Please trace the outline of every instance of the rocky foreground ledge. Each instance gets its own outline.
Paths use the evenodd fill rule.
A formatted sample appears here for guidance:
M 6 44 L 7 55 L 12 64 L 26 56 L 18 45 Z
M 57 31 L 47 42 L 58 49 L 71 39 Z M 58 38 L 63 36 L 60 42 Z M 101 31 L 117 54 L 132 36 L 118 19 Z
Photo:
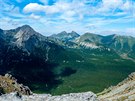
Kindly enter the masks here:
M 60 96 L 53 96 L 49 94 L 38 94 L 28 95 L 30 96 L 26 95 L 19 95 L 17 92 L 13 92 L 15 93 L 5 94 L 1 96 L 0 97 L 0 101 L 98 101 L 97 98 L 96 94 L 95 94 L 91 92 L 80 93 L 76 93 L 64 94 Z
M 58 96 L 53 96 L 49 94 L 36 94 L 32 93 L 28 87 L 24 86 L 21 84 L 19 84 L 15 81 L 18 81 L 10 75 L 6 74 L 5 76 L 0 76 L 0 91 L 6 91 L 9 94 L 2 94 L 0 97 L 0 101 L 135 101 L 135 72 L 131 74 L 124 80 L 117 85 L 104 90 L 104 91 L 98 94 L 98 98 L 97 95 L 91 92 L 75 93 L 65 94 Z M 14 90 L 13 91 L 13 92 L 10 91 Z M 0 92 L 2 93 L 4 92 Z
M 135 101 L 135 72 L 133 73 L 132 73 L 124 80 L 117 85 L 115 86 L 109 87 L 109 88 L 104 90 L 104 91 L 98 94 L 98 97 L 100 101 Z
M 76 93 L 65 94 L 58 96 L 53 96 L 49 94 L 36 94 L 32 93 L 30 89 L 26 86 L 22 85 L 24 84 L 19 84 L 16 79 L 9 74 L 5 74 L 5 76 L 1 76 L 0 74 L 0 101 L 98 101 L 97 98 L 96 94 L 92 93 L 92 92 Z
M 26 95 L 32 95 L 32 91 L 30 90 L 28 86 L 24 86 L 23 84 L 19 84 L 17 81 L 17 79 L 15 79 L 12 75 L 8 74 L 3 75 L 5 76 L 0 75 L 0 95 L 13 92 L 18 92 L 19 94 Z

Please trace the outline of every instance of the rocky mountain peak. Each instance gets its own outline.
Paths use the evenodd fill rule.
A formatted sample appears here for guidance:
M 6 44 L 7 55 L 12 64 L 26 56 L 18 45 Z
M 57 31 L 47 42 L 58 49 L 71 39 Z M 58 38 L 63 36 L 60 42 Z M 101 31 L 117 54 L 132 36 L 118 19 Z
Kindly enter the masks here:
M 82 42 L 95 43 L 100 43 L 102 36 L 91 33 L 86 33 L 82 35 L 77 39 L 77 42 Z
M 74 31 L 73 31 L 69 33 L 65 32 L 67 31 L 63 31 L 57 34 L 52 35 L 51 37 L 65 41 L 70 41 L 80 36 L 79 34 Z
M 58 34 L 67 34 L 67 32 L 65 31 L 63 31 Z
M 13 43 L 17 44 L 19 46 L 23 46 L 24 45 L 24 41 L 25 42 L 31 38 L 33 37 L 34 39 L 32 40 L 38 40 L 36 39 L 41 40 L 39 39 L 44 38 L 40 33 L 36 32 L 33 28 L 28 25 L 24 25 L 20 27 L 19 26 L 16 30 L 15 28 L 16 32 L 13 36 L 13 40 L 14 42 Z
M 88 32 L 86 33 L 82 36 L 91 37 L 103 37 L 101 36 L 100 35 Z
M 19 29 L 26 30 L 27 29 L 28 30 L 32 30 L 34 29 L 30 26 L 28 25 L 24 25 L 18 28 L 21 28 Z
M 28 25 L 24 25 L 15 29 L 5 30 L 0 30 L 1 33 L 2 31 L 7 41 L 8 38 L 9 42 L 10 42 L 16 39 L 22 38 L 25 37 L 29 37 L 35 34 L 37 34 L 36 30 L 35 32 L 33 28 Z
M 80 35 L 74 31 L 70 32 L 72 33 L 68 33 L 74 37 L 79 37 Z
M 24 36 L 25 33 L 26 34 L 32 35 L 36 33 L 36 32 L 33 28 L 28 25 L 23 25 L 23 26 L 16 28 L 20 30 L 18 32 L 22 31 Z
M 37 33 L 30 27 L 31 26 L 25 25 L 21 27 L 20 27 L 18 31 L 14 36 L 14 39 L 16 39 L 16 42 L 15 43 L 20 46 L 22 46 L 22 43 L 27 40 L 33 35 Z

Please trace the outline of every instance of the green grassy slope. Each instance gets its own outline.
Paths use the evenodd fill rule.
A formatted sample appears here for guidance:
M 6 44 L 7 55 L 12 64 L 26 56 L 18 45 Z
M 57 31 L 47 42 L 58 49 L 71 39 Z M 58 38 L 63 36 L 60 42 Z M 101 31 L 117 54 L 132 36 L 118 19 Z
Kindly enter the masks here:
M 129 60 L 126 60 L 122 59 L 117 55 L 113 52 L 107 52 L 109 51 L 104 52 L 85 50 L 73 50 L 69 49 L 68 52 L 62 53 L 66 55 L 61 55 L 64 57 L 61 57 L 60 54 L 58 58 L 61 58 L 61 60 L 57 61 L 59 64 L 55 71 L 55 72 L 59 74 L 62 70 L 64 68 L 70 68 L 77 71 L 74 73 L 69 74 L 71 75 L 65 76 L 59 76 L 59 77 L 62 81 L 62 83 L 55 88 L 53 89 L 51 89 L 50 93 L 54 94 L 54 95 L 66 93 L 77 92 L 92 91 L 95 93 L 97 93 L 108 87 L 112 85 L 115 85 L 122 80 L 129 74 L 134 71 L 135 71 L 135 66 L 134 68 L 135 63 Z M 39 93 L 43 93 L 45 91 L 43 90 L 35 90 L 35 92 Z M 44 84 L 38 84 L 35 86 L 40 85 L 41 88 L 45 86 Z

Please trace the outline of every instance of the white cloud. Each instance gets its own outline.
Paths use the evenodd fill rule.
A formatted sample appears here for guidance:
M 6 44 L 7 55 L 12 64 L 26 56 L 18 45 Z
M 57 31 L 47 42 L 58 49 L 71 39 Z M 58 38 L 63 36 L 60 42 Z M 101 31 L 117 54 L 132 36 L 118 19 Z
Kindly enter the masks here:
M 4 17 L 6 18 L 1 18 L 0 20 L 1 24 L 0 22 L 0 28 L 4 29 L 5 30 L 6 30 L 18 27 L 19 23 L 18 21 L 15 21 L 8 17 Z
M 43 11 L 46 7 L 37 3 L 30 3 L 24 7 L 23 11 L 26 13 L 35 12 L 39 12 Z
M 76 5 L 76 2 L 69 2 L 59 1 L 55 3 L 52 5 L 43 5 L 36 3 L 31 3 L 25 6 L 23 10 L 25 13 L 38 12 L 45 12 L 47 14 L 62 13 L 66 12 L 67 11 L 72 11 L 70 10 L 77 12 L 81 10 L 82 12 L 81 8 L 82 10 L 84 6 L 83 3 L 79 3 L 79 1 Z
M 124 31 L 126 31 L 127 35 L 130 35 L 135 37 L 135 28 L 128 28 Z M 134 27 L 135 27 L 135 26 L 134 25 Z
M 124 30 L 116 29 L 105 30 L 98 32 L 99 34 L 107 36 L 105 35 L 115 34 L 120 35 L 124 36 L 122 35 L 127 36 L 131 36 L 135 37 L 135 28 L 125 28 Z
M 135 12 L 135 3 L 133 1 L 129 0 L 102 0 L 102 3 L 98 5 L 93 9 L 95 11 L 94 15 L 95 14 L 103 15 L 108 16 L 106 15 L 111 16 L 109 15 L 113 16 L 114 14 L 118 16 L 120 15 L 118 14 L 116 13 L 120 13 L 123 14 L 121 13 L 125 14 L 123 13 L 127 14 L 131 13 L 129 14 L 133 13 L 134 10 Z M 120 10 L 123 12 L 118 12 L 114 10 Z
M 29 18 L 38 20 L 42 17 L 37 15 L 36 15 L 32 13 L 29 17 Z
M 27 5 L 26 5 L 23 10 L 25 13 L 39 12 L 45 12 L 47 14 L 52 14 L 56 13 L 61 12 L 66 9 L 67 9 L 65 4 L 60 4 L 61 5 L 63 6 L 59 6 L 59 4 L 57 4 L 49 6 L 50 5 L 43 5 L 36 3 L 31 3 Z
M 60 19 L 62 19 L 70 23 L 71 22 L 75 21 L 74 15 L 75 17 L 76 13 L 77 12 L 73 11 L 69 10 L 71 11 L 67 11 L 63 13 L 60 17 Z
M 124 12 L 129 13 L 133 15 L 135 14 L 135 2 L 127 0 L 123 5 L 121 8 Z
M 26 16 L 20 13 L 20 8 L 19 7 L 15 7 L 10 11 L 9 11 L 7 15 L 9 16 L 13 16 L 15 17 L 22 18 Z
M 123 0 L 102 0 L 103 4 L 104 7 L 107 8 L 116 8 L 122 5 L 123 4 Z
M 0 0 L 0 12 L 7 12 L 11 11 L 14 7 L 14 5 L 6 3 L 5 1 Z
M 127 1 L 125 2 L 122 0 L 102 0 L 102 2 L 95 6 L 85 4 L 85 3 L 90 2 L 97 2 L 94 0 L 84 0 L 81 2 L 78 0 L 79 1 L 75 0 L 71 1 L 73 2 L 68 2 L 60 0 L 57 1 L 57 2 L 52 5 L 47 5 L 48 0 L 47 1 L 43 0 L 40 1 L 45 2 L 44 5 L 43 5 L 36 3 L 31 3 L 25 6 L 23 10 L 26 13 L 40 12 L 44 12 L 46 14 L 58 14 L 56 13 L 62 14 L 69 13 L 67 12 L 71 11 L 75 12 L 78 17 L 78 18 L 82 20 L 86 14 L 87 16 L 92 15 L 103 15 L 108 16 L 106 15 L 110 16 L 110 15 L 114 16 L 112 15 L 121 16 L 119 15 L 121 13 L 122 14 L 127 14 L 127 13 L 130 7 L 130 11 L 131 10 L 134 10 L 132 9 L 131 8 L 133 5 L 129 0 L 125 0 Z M 115 12 L 116 9 L 120 9 L 124 11 L 123 12 Z M 118 15 L 117 13 L 118 13 L 119 13 Z
M 126 26 L 131 27 L 131 25 L 135 20 L 133 20 L 135 17 L 135 15 L 133 17 L 133 12 L 135 13 L 135 3 L 132 3 L 131 0 L 102 0 L 99 2 L 97 2 L 101 0 L 55 0 L 55 1 L 56 2 L 51 5 L 49 5 L 49 0 L 38 0 L 43 3 L 42 4 L 36 3 L 30 3 L 26 5 L 23 9 L 17 6 L 11 4 L 11 5 L 5 3 L 1 3 L 1 1 L 5 1 L 4 0 L 0 0 L 0 12 L 1 12 L 0 17 L 2 16 L 4 18 L 5 16 L 1 14 L 3 13 L 8 16 L 5 17 L 13 17 L 12 20 L 8 20 L 12 22 L 12 24 L 6 26 L 14 26 L 18 24 L 18 23 L 23 24 L 28 24 L 34 26 L 34 28 L 39 29 L 38 31 L 43 33 L 47 32 L 50 33 L 59 32 L 63 30 L 69 31 L 74 30 L 83 33 L 87 31 L 92 32 L 107 30 L 111 30 L 111 26 L 112 28 L 113 29 L 120 29 L 125 28 L 122 30 L 126 30 Z M 19 2 L 23 2 L 26 0 L 14 0 Z M 131 28 L 130 30 L 128 28 L 128 32 L 132 32 Z M 41 26 L 45 27 L 42 30 Z M 6 24 L 5 22 L 5 28 L 7 23 Z M 17 17 L 17 19 L 14 18 Z M 23 11 L 24 13 L 21 12 Z M 54 29 L 53 31 L 51 30 Z
M 19 7 L 14 5 L 7 0 L 3 1 L 5 0 L 1 1 L 3 0 L 0 0 L 0 14 L 1 12 L 0 17 L 3 18 L 11 16 L 10 17 L 15 17 L 20 18 L 26 16 L 20 13 L 20 8 Z M 12 19 L 13 18 L 11 18 L 11 19 Z
M 130 2 L 128 1 L 127 1 L 123 4 L 122 9 L 125 10 L 129 10 L 131 6 Z

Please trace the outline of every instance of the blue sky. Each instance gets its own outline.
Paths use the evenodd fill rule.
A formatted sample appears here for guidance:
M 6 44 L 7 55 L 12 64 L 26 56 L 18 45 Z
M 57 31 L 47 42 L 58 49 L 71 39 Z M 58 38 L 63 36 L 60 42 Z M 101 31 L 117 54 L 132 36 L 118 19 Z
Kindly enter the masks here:
M 31 26 L 37 31 L 47 36 L 53 34 L 58 33 L 62 31 L 66 31 L 68 32 L 75 31 L 79 33 L 80 34 L 82 34 L 86 32 L 90 32 L 104 35 L 113 34 L 128 35 L 135 36 L 135 0 L 0 0 L 0 28 L 4 29 L 8 29 L 15 28 L 22 25 L 27 24 Z

